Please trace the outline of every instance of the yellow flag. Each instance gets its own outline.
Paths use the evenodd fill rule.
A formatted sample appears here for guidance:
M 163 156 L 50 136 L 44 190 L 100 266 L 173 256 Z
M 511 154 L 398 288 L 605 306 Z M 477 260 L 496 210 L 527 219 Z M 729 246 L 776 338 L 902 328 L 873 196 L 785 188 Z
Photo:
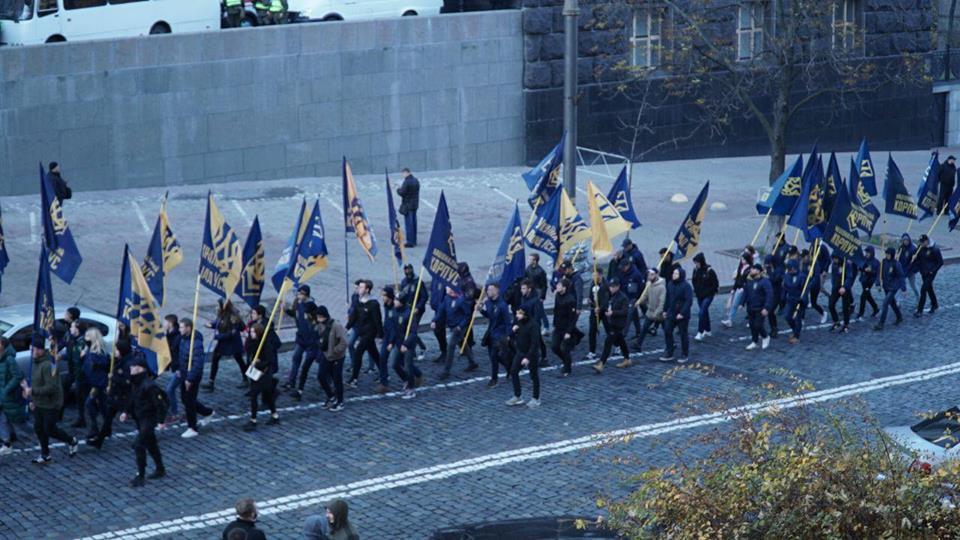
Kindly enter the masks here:
M 242 264 L 242 250 L 238 238 L 216 206 L 212 194 L 208 194 L 207 214 L 201 251 L 201 261 L 199 270 L 201 283 L 222 297 L 227 299 L 233 294 L 240 279 Z
M 125 293 L 123 300 L 123 317 L 129 321 L 129 329 L 130 335 L 142 349 L 151 351 L 156 356 L 156 374 L 163 373 L 171 362 L 171 355 L 163 327 L 163 320 L 155 300 L 136 260 L 127 252 L 127 268 L 129 272 L 129 291 L 121 291 Z
M 591 237 L 591 233 L 589 228 L 576 209 L 565 190 L 562 190 L 560 216 L 560 253 L 562 254 L 574 248 L 578 243 L 582 242 L 589 241 Z
M 617 209 L 592 182 L 588 182 L 588 204 L 594 256 L 601 257 L 611 254 L 614 250 L 611 239 L 630 230 L 632 225 L 623 218 Z

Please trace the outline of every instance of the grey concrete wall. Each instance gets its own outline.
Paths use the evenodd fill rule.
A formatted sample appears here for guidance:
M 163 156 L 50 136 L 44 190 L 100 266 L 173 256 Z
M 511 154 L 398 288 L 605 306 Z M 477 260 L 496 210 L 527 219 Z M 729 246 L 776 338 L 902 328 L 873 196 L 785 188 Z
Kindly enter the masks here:
M 36 192 L 36 162 L 58 161 L 74 189 L 103 189 L 339 174 L 341 156 L 346 154 L 359 174 L 406 166 L 416 170 L 521 164 L 523 157 L 522 35 L 519 10 L 360 22 L 310 24 L 131 39 L 0 49 L 0 195 Z

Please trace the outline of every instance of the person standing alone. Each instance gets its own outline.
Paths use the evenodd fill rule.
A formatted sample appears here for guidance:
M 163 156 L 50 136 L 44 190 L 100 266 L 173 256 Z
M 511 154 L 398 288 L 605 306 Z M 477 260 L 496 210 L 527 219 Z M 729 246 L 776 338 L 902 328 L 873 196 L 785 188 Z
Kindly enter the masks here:
M 405 176 L 397 191 L 401 198 L 401 203 L 398 210 L 400 214 L 404 216 L 405 232 L 406 234 L 404 247 L 415 247 L 417 242 L 417 219 L 416 215 L 419 204 L 419 196 L 420 184 L 418 180 L 407 167 L 400 172 Z
M 955 157 L 950 155 L 940 167 L 938 174 L 939 190 L 938 210 L 942 211 L 949 201 L 955 188 L 956 180 L 956 172 Z

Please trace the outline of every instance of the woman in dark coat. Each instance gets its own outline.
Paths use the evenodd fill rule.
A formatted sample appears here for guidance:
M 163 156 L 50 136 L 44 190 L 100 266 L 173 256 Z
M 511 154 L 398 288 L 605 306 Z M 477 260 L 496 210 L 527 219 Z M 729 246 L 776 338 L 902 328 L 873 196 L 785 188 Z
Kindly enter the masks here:
M 230 300 L 221 301 L 217 320 L 209 326 L 216 330 L 215 337 L 217 342 L 212 355 L 208 383 L 202 386 L 204 390 L 213 391 L 215 387 L 215 381 L 219 368 L 219 362 L 222 356 L 233 356 L 243 379 L 237 388 L 248 387 L 249 382 L 245 374 L 247 367 L 243 357 L 244 352 L 241 332 L 244 326 L 241 318 Z

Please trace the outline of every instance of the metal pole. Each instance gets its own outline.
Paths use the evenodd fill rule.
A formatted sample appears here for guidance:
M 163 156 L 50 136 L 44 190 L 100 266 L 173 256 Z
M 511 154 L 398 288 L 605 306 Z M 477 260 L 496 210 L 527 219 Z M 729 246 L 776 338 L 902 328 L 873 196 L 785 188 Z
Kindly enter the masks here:
M 577 110 L 577 88 L 578 76 L 577 71 L 578 49 L 578 21 L 579 11 L 578 0 L 564 0 L 563 13 L 565 28 L 565 53 L 564 60 L 565 64 L 564 89 L 564 126 L 566 134 L 564 152 L 564 186 L 571 200 L 575 200 L 576 192 Z

